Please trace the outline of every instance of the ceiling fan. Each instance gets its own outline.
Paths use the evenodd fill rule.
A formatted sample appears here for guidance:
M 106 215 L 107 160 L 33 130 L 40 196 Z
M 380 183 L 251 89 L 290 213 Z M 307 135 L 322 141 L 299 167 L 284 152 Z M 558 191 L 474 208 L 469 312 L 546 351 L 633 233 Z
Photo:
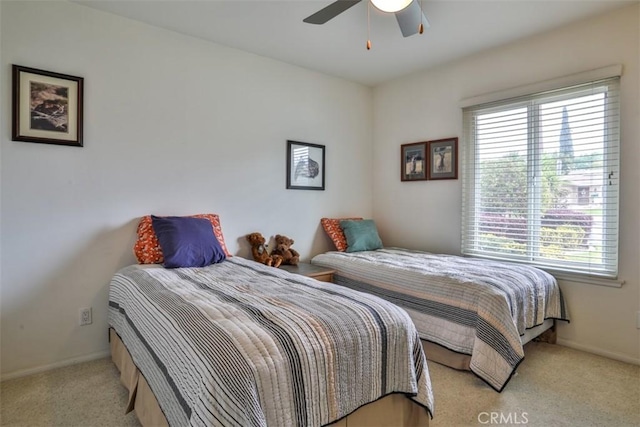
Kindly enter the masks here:
M 417 33 L 421 33 L 423 28 L 429 28 L 429 22 L 423 13 L 421 5 L 418 0 L 366 0 L 371 2 L 375 7 L 383 12 L 395 13 L 396 19 L 404 37 L 408 37 Z M 361 2 L 363 0 L 338 0 L 304 19 L 302 22 L 321 25 L 325 23 L 350 8 Z

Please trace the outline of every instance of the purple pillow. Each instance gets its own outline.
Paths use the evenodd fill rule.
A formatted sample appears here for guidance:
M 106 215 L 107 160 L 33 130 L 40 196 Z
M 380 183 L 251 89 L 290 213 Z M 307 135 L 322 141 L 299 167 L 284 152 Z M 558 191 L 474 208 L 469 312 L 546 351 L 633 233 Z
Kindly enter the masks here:
M 224 261 L 226 256 L 214 234 L 211 223 L 208 219 L 188 217 L 159 217 L 151 215 L 152 225 L 155 232 L 164 257 L 164 267 L 169 268 L 192 267 L 202 267 Z

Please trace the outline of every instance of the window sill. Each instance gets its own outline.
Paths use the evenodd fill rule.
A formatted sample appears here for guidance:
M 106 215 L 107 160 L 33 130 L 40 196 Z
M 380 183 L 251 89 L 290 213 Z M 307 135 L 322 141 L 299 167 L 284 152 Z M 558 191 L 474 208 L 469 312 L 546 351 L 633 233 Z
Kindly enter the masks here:
M 549 270 L 548 272 L 554 276 L 559 282 L 569 282 L 592 285 L 609 287 L 620 288 L 625 284 L 625 280 L 615 279 L 610 279 L 591 276 L 586 276 L 574 274 L 564 273 L 557 273 L 553 271 Z
M 621 288 L 625 283 L 626 281 L 622 279 L 613 279 L 591 275 L 577 273 L 573 273 L 565 271 L 555 270 L 551 267 L 547 267 L 539 265 L 524 262 L 520 262 L 517 260 L 473 254 L 462 254 L 466 257 L 485 259 L 512 263 L 530 266 L 545 271 L 555 277 L 558 282 L 568 282 L 592 285 L 617 288 Z

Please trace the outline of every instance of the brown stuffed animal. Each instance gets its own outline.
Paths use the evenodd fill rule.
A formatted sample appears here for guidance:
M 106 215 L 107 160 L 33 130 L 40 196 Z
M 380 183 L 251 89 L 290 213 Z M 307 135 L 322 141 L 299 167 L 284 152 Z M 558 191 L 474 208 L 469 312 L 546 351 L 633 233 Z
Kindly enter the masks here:
M 272 255 L 274 254 L 282 257 L 282 264 L 298 265 L 299 259 L 299 253 L 290 247 L 294 244 L 294 240 L 282 235 L 276 235 L 275 238 L 276 245 L 274 250 L 272 251 Z
M 265 239 L 259 232 L 255 232 L 246 236 L 247 241 L 250 243 L 252 249 L 252 253 L 254 260 L 260 263 L 264 264 L 268 266 L 279 267 L 283 260 L 281 256 L 277 255 L 270 256 L 268 252 L 265 243 Z

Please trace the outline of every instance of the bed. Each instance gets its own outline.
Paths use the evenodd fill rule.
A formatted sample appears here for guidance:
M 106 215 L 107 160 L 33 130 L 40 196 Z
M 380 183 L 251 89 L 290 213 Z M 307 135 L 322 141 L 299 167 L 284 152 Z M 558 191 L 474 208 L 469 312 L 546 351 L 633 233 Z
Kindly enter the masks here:
M 374 422 L 390 425 L 427 425 L 433 410 L 433 397 L 426 360 L 416 328 L 405 311 L 380 298 L 269 267 L 236 256 L 205 267 L 167 269 L 155 264 L 132 265 L 117 272 L 109 285 L 109 320 L 112 356 L 121 373 L 121 380 L 130 392 L 130 409 L 134 409 L 143 425 L 334 426 L 370 425 Z
M 408 312 L 425 344 L 427 358 L 458 369 L 469 369 L 499 393 L 503 390 L 524 357 L 523 343 L 553 327 L 555 320 L 569 320 L 565 302 L 555 279 L 545 271 L 524 265 L 448 255 L 440 255 L 398 248 L 381 248 L 381 249 L 352 252 L 331 251 L 314 257 L 311 263 L 335 270 L 334 283 L 381 297 L 402 307 Z

